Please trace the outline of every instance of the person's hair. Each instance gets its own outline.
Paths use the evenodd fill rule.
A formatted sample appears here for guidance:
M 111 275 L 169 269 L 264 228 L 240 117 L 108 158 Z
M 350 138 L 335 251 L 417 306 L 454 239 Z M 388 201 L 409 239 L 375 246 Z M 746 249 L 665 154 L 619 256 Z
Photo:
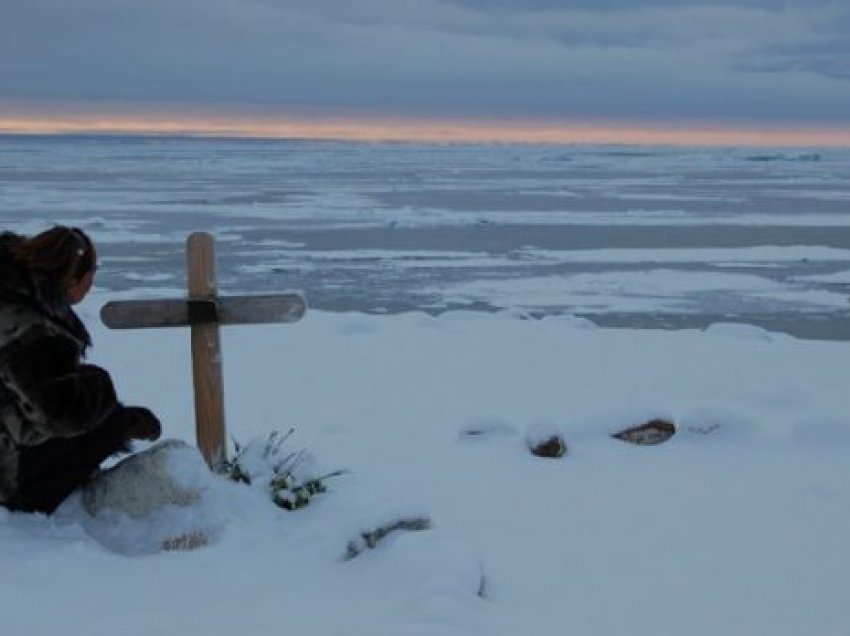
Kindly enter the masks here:
M 82 278 L 95 267 L 95 257 L 93 243 L 86 233 L 77 228 L 58 225 L 42 233 L 24 239 L 9 247 L 13 258 L 22 263 L 37 276 L 49 280 L 62 289 Z

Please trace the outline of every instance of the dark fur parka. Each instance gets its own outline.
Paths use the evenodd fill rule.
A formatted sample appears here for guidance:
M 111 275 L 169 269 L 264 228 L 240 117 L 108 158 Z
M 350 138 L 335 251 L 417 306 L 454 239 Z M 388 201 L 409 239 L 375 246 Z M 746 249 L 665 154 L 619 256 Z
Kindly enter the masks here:
M 18 459 L 22 449 L 38 445 L 54 438 L 66 438 L 81 435 L 98 427 L 118 405 L 112 381 L 106 371 L 96 366 L 83 363 L 85 352 L 90 343 L 89 334 L 65 298 L 63 291 L 36 277 L 10 255 L 9 247 L 22 239 L 10 232 L 0 235 L 0 503 L 10 500 L 17 488 Z

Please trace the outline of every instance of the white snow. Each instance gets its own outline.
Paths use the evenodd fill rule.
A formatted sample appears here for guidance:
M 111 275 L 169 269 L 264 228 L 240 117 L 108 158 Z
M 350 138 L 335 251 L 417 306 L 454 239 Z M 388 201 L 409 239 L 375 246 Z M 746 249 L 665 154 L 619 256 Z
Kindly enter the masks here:
M 843 270 L 845 271 L 835 272 L 831 274 L 801 276 L 797 278 L 800 280 L 817 282 L 841 284 L 850 284 L 850 270 Z
M 199 514 L 215 526 L 212 544 L 196 551 L 127 556 L 116 539 L 131 538 L 140 530 L 113 525 L 107 541 L 71 501 L 53 518 L 0 511 L 0 624 L 3 634 L 300 634 L 437 635 L 560 634 L 840 636 L 850 631 L 850 460 L 850 344 L 800 340 L 742 325 L 718 324 L 704 331 L 608 330 L 565 316 L 526 321 L 514 315 L 453 312 L 436 318 L 417 313 L 389 316 L 311 312 L 299 324 L 227 328 L 222 332 L 229 434 L 242 441 L 295 427 L 290 448 L 311 450 L 318 471 L 348 469 L 330 483 L 332 490 L 297 513 L 276 509 L 257 489 L 225 483 Z M 92 361 L 109 367 L 124 401 L 148 405 L 161 416 L 167 437 L 194 440 L 188 330 L 107 331 L 96 316 L 106 297 L 99 291 L 80 309 L 96 341 Z M 346 545 L 364 532 L 404 516 L 428 516 L 433 529 L 393 535 L 353 560 L 343 561 Z M 610 438 L 610 433 L 657 416 L 675 418 L 680 433 L 657 447 L 634 447 Z M 561 460 L 533 457 L 525 441 L 554 431 L 564 435 L 570 450 Z
M 625 248 L 617 249 L 551 250 L 535 248 L 527 248 L 521 251 L 522 257 L 546 262 L 589 263 L 709 263 L 717 265 L 733 265 L 737 266 L 764 263 L 783 263 L 799 261 L 840 261 L 850 259 L 850 250 L 817 246 L 795 245 L 797 246 L 763 246 L 748 248 L 666 248 L 644 249 Z
M 778 264 L 791 264 L 804 261 L 817 262 L 841 262 L 850 260 L 850 250 L 816 246 L 764 246 L 749 248 L 684 248 L 551 250 L 528 247 L 498 257 L 484 252 L 433 250 L 397 250 L 375 249 L 323 250 L 293 249 L 267 250 L 262 254 L 269 259 L 255 264 L 238 266 L 237 270 L 243 273 L 266 273 L 281 269 L 306 271 L 331 262 L 337 267 L 349 269 L 372 268 L 378 260 L 383 266 L 400 269 L 509 267 L 550 265 L 567 263 L 586 264 L 639 264 L 645 266 L 656 264 L 710 264 L 715 267 L 769 267 Z M 801 277 L 798 280 L 812 280 L 818 282 L 832 282 L 821 278 Z
M 161 282 L 173 280 L 177 277 L 173 274 L 163 273 L 145 274 L 134 272 L 128 272 L 124 275 L 127 280 L 139 282 Z
M 567 306 L 577 313 L 595 313 L 617 311 L 629 312 L 690 311 L 702 294 L 733 294 L 760 302 L 772 301 L 792 303 L 799 308 L 816 307 L 843 308 L 847 306 L 846 294 L 821 290 L 797 289 L 764 277 L 723 272 L 694 272 L 663 269 L 650 269 L 639 271 L 616 271 L 596 273 L 584 273 L 567 276 L 549 276 L 507 279 L 484 279 L 423 289 L 421 294 L 443 293 L 447 302 L 460 303 L 487 302 L 496 307 L 515 308 Z

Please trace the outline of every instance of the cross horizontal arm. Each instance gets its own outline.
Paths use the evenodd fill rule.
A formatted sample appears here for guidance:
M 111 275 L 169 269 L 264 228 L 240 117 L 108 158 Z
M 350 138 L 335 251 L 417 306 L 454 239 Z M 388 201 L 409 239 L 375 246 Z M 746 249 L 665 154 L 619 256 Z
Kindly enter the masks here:
M 303 296 L 297 293 L 286 293 L 282 294 L 234 296 L 218 297 L 198 300 L 215 303 L 218 323 L 223 325 L 238 324 L 289 323 L 298 321 L 306 312 L 306 302 Z M 101 310 L 101 319 L 106 326 L 115 329 L 188 326 L 193 323 L 191 317 L 197 312 L 190 312 L 190 299 L 161 299 L 150 300 L 111 301 L 105 304 Z

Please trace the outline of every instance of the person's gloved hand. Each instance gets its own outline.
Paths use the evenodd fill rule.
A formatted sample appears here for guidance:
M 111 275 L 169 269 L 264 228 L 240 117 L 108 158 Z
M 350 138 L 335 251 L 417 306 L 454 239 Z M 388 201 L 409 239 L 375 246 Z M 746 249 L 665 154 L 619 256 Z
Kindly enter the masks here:
M 126 439 L 146 440 L 153 441 L 158 439 L 161 435 L 161 425 L 157 417 L 148 408 L 131 406 L 132 407 L 125 407 L 126 429 Z

